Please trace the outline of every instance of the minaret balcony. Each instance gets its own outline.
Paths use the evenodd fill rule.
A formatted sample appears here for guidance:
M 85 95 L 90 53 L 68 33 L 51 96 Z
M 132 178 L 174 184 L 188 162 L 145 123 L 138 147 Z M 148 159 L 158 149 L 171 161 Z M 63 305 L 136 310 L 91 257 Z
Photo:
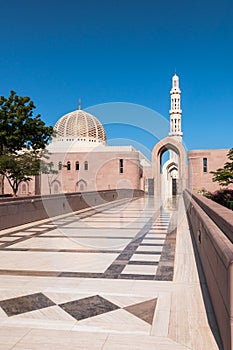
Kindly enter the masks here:
M 170 109 L 169 112 L 170 116 L 172 114 L 182 114 L 182 109 Z

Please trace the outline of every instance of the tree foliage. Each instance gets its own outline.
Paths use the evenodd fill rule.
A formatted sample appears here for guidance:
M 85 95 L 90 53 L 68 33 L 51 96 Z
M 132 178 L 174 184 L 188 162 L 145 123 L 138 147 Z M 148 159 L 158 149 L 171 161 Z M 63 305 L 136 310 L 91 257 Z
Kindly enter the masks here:
M 50 126 L 46 126 L 42 120 L 40 114 L 37 114 L 34 118 L 33 113 L 35 106 L 32 100 L 28 97 L 20 97 L 12 90 L 9 97 L 0 96 L 0 155 L 6 152 L 5 151 L 13 153 L 25 149 L 31 149 L 35 150 L 40 149 L 44 149 L 51 138 L 54 129 Z
M 14 195 L 16 195 L 19 187 L 19 184 L 24 181 L 30 181 L 34 175 L 38 175 L 40 171 L 41 161 L 41 156 L 43 155 L 43 151 L 53 135 L 53 128 L 50 126 L 46 126 L 42 120 L 40 114 L 33 115 L 34 109 L 36 108 L 32 100 L 28 96 L 23 97 L 17 96 L 15 91 L 10 91 L 9 97 L 0 96 L 0 175 L 7 179 L 13 191 Z
M 33 175 L 38 175 L 40 170 L 40 157 L 32 151 L 25 151 L 19 154 L 4 153 L 0 158 L 0 174 L 4 176 L 7 180 L 10 185 L 15 196 L 17 195 L 18 189 L 21 182 L 27 182 L 31 180 Z
M 220 168 L 215 171 L 210 172 L 214 175 L 212 180 L 215 182 L 217 182 L 221 185 L 223 186 L 227 186 L 233 183 L 233 148 L 231 148 L 227 155 L 230 161 L 229 161 L 225 163 L 223 168 Z

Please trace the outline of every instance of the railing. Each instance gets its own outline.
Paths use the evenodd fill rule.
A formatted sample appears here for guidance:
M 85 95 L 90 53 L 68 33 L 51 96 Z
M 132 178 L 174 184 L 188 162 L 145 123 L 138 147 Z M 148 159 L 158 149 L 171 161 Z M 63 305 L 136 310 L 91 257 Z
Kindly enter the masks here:
M 224 233 L 230 240 L 233 244 L 233 215 L 232 211 L 225 207 L 201 195 L 192 193 L 192 197 L 198 204 L 215 223 Z
M 222 212 L 227 209 L 199 195 L 192 195 L 186 190 L 184 193 L 184 198 L 191 230 L 202 266 L 211 300 L 214 310 L 224 348 L 224 350 L 233 350 L 233 245 L 226 234 L 227 227 L 231 227 L 231 216 L 229 216 L 229 223 L 227 219 L 228 215 Z M 232 212 L 229 209 L 229 212 L 232 216 Z

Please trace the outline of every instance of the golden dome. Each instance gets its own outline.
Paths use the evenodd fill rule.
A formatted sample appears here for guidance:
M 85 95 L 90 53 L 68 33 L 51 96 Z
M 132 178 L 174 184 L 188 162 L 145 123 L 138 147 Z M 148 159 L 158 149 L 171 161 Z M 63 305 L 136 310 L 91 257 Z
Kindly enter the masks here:
M 65 115 L 59 119 L 55 125 L 54 129 L 56 133 L 54 141 L 83 141 L 92 142 L 105 143 L 106 139 L 106 134 L 104 128 L 97 118 L 90 114 L 82 110 L 79 109 Z

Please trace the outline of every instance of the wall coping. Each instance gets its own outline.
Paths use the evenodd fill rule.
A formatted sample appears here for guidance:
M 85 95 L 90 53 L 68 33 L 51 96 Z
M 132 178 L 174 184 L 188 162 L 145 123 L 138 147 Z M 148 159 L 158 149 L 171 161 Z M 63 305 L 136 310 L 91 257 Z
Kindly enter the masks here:
M 201 195 L 196 193 L 190 192 L 190 190 L 186 190 L 206 213 L 224 233 L 233 244 L 233 211 L 212 200 Z
M 194 207 L 197 212 L 199 216 L 203 218 L 203 224 L 202 224 L 205 229 L 206 233 L 211 241 L 212 241 L 215 248 L 220 258 L 228 269 L 233 262 L 233 245 L 232 243 L 225 234 L 215 222 L 213 222 L 212 218 L 204 211 L 197 201 L 196 202 L 194 198 L 192 198 L 189 204 L 189 206 Z M 188 191 L 187 190 L 183 192 L 187 196 L 193 197 L 192 196 L 192 194 Z M 189 210 L 189 208 L 186 209 Z
M 20 201 L 21 203 L 34 202 L 44 200 L 52 200 L 58 198 L 62 198 L 66 197 L 67 198 L 77 196 L 83 197 L 95 194 L 116 193 L 129 192 L 133 192 L 137 191 L 141 193 L 141 194 L 145 194 L 143 190 L 134 189 L 130 189 L 124 188 L 126 189 L 121 189 L 101 190 L 97 191 L 77 192 L 64 193 L 45 195 L 33 195 L 27 196 L 13 197 L 1 198 L 0 201 L 0 207 L 1 205 L 12 204 L 18 204 Z

